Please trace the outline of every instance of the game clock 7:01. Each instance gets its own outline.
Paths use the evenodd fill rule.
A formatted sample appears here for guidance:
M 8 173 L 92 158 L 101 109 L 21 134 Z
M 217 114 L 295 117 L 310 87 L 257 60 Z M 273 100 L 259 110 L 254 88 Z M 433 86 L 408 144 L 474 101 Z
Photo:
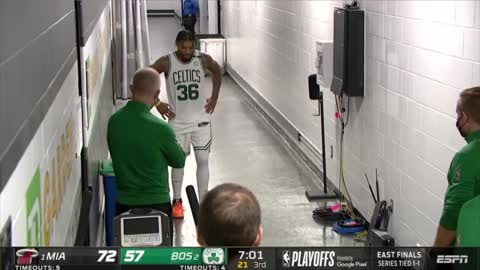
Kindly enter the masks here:
M 261 250 L 248 250 L 250 251 L 242 250 L 238 250 L 239 258 L 241 260 L 263 260 L 263 254 Z

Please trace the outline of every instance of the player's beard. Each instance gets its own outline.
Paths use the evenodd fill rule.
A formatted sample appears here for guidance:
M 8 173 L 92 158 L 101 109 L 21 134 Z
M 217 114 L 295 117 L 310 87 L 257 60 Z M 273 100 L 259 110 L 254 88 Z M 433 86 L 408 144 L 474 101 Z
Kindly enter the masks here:
M 187 55 L 183 55 L 182 53 L 181 58 L 182 58 L 181 60 L 185 62 L 187 62 L 191 60 L 193 56 L 193 54 Z

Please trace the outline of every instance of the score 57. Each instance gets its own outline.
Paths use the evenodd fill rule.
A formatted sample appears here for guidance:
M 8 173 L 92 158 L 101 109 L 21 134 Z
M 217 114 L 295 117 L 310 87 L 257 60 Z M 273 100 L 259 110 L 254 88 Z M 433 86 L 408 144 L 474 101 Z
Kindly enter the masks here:
M 140 261 L 140 260 L 143 256 L 145 251 L 143 250 L 127 250 L 125 254 L 125 257 L 123 258 L 123 262 L 136 262 Z

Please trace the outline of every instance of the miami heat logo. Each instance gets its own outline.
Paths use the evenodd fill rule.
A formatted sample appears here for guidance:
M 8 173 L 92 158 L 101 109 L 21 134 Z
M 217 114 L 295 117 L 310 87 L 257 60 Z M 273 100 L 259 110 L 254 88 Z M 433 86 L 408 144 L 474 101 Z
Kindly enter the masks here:
M 37 250 L 33 249 L 21 249 L 16 252 L 17 260 L 17 264 L 20 265 L 31 265 L 32 263 L 33 258 L 38 257 L 39 253 Z

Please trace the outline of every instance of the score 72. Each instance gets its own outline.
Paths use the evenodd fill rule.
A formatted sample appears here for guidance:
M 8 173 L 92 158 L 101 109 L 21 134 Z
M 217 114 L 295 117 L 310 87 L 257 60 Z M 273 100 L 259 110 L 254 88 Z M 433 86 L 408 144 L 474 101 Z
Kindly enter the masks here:
M 143 256 L 145 251 L 143 250 L 127 250 L 125 254 L 125 258 L 122 260 L 125 262 L 138 262 Z
M 97 261 L 99 263 L 104 263 L 102 262 L 109 263 L 115 263 L 117 260 L 117 250 L 98 250 L 98 254 L 100 255 Z

